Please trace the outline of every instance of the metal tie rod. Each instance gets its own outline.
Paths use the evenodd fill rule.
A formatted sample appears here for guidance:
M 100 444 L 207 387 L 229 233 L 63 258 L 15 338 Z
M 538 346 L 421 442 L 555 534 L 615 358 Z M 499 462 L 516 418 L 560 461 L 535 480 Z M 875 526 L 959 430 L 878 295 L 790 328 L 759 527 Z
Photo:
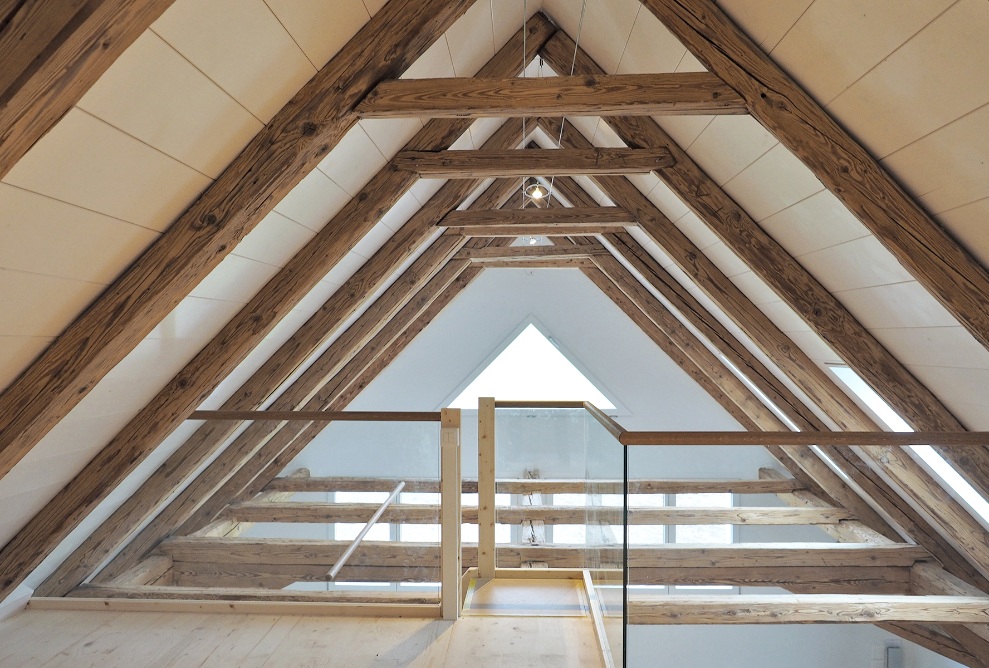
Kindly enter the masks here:
M 394 501 L 405 486 L 405 482 L 401 481 L 395 488 L 388 497 L 371 517 L 346 550 L 335 563 L 328 573 L 329 578 L 333 580 L 360 544 L 365 536 L 380 518 L 386 510 Z

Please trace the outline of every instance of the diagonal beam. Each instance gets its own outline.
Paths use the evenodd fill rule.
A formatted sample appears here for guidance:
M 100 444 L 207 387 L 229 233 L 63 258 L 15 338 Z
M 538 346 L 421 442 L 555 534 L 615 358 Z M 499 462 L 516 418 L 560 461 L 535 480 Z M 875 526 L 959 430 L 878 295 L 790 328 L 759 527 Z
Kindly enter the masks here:
M 744 100 L 718 78 L 707 73 L 663 73 L 584 76 L 561 76 L 542 78 L 451 78 L 390 80 L 381 82 L 357 107 L 357 113 L 365 118 L 527 116 L 531 115 L 686 114 L 746 114 Z
M 120 55 L 172 4 L 173 0 L 28 0 L 0 4 L 0 108 L 0 178 L 6 175 L 18 160 L 65 115 Z
M 989 272 L 951 236 L 885 171 L 871 155 L 710 0 L 643 0 L 643 4 L 711 71 L 742 95 L 751 114 L 816 175 L 827 188 L 868 228 L 912 275 L 984 346 L 989 347 L 989 311 L 985 307 L 985 295 L 989 293 Z
M 0 395 L 0 476 L 5 474 L 174 308 L 291 189 L 302 180 L 358 120 L 351 109 L 382 77 L 397 76 L 422 53 L 472 4 L 472 0 L 396 0 L 382 9 L 316 74 L 230 164 L 213 184 Z M 0 576 L 0 595 L 10 589 L 11 575 Z
M 235 494 L 247 483 L 239 479 L 245 469 L 271 459 L 304 425 L 279 425 L 272 423 L 255 423 L 239 436 L 217 459 L 158 514 L 111 562 L 99 575 L 99 581 L 105 581 L 130 567 L 166 535 L 188 519 L 205 499 L 214 497 L 231 487 L 236 487 Z M 354 359 L 381 349 L 382 328 L 388 319 L 407 318 L 422 308 L 424 287 L 414 299 L 413 292 L 431 273 L 424 274 L 413 265 L 407 272 L 415 280 L 397 282 L 287 390 L 281 394 L 272 407 L 294 410 L 302 406 L 312 410 L 324 410 L 328 408 L 315 399 L 323 392 L 333 399 L 333 391 L 321 390 L 329 377 L 351 379 L 368 365 L 360 366 Z M 446 272 L 446 278 L 434 277 L 430 282 L 434 291 L 451 280 L 456 273 Z M 514 189 L 515 183 L 500 184 L 493 189 L 506 198 Z M 443 248 L 448 241 L 440 239 L 435 245 Z M 335 388 L 342 381 L 334 380 L 329 385 Z M 118 543 L 131 532 L 116 537 Z M 423 221 L 422 227 L 429 228 L 430 222 Z M 86 545 L 78 551 L 84 557 Z M 59 592 L 66 587 L 60 583 Z M 355 331 L 362 338 L 354 338 Z M 395 311 L 402 304 L 406 305 Z
M 672 165 L 669 152 L 664 149 L 623 149 L 591 147 L 587 149 L 484 151 L 455 150 L 451 151 L 402 151 L 394 158 L 394 168 L 416 173 L 422 178 L 462 179 L 501 178 L 533 175 L 548 176 L 598 174 L 624 174 L 645 173 Z
M 305 246 L 87 466 L 0 551 L 0 579 L 28 572 L 91 510 L 203 401 L 272 329 L 415 183 L 415 175 L 395 170 L 384 166 L 352 200 Z M 435 217 L 458 205 L 473 186 L 468 181 L 443 186 L 444 197 L 434 198 L 384 246 L 381 259 L 367 263 L 351 289 L 337 294 L 222 406 L 228 409 L 257 409 L 330 334 L 429 236 Z M 208 424 L 198 431 L 149 480 L 152 489 L 161 488 L 163 495 L 126 503 L 52 575 L 57 580 L 83 577 L 133 531 L 228 437 L 230 425 Z M 513 73 L 520 68 L 518 53 L 525 43 L 531 57 L 556 29 L 539 14 L 527 22 L 526 31 L 517 33 L 480 71 L 494 74 Z M 469 120 L 437 120 L 428 122 L 405 147 L 410 150 L 435 150 L 448 147 L 469 128 Z M 493 134 L 484 147 L 503 148 L 516 144 L 521 133 L 520 123 L 508 122 Z
M 814 363 L 738 290 L 736 286 L 626 179 L 611 177 L 597 177 L 598 181 L 612 200 L 636 214 L 640 224 L 678 265 L 742 330 L 776 365 L 809 394 L 840 426 L 871 430 L 875 425 L 840 390 L 827 391 L 833 384 Z M 870 465 L 878 467 L 883 460 L 894 461 L 912 477 L 909 483 L 897 476 L 906 486 L 899 485 L 927 515 L 919 514 L 868 464 L 841 449 L 824 449 L 830 458 L 843 466 L 843 472 L 853 478 L 911 538 L 921 543 L 957 575 L 981 586 L 989 585 L 983 574 L 974 565 L 982 551 L 976 549 L 981 531 L 970 516 L 953 500 L 933 491 L 939 488 L 928 475 L 913 464 L 899 450 L 891 449 L 878 453 L 878 463 L 869 456 Z M 570 129 L 564 133 L 565 139 L 579 146 L 589 144 L 579 132 Z M 542 126 L 553 136 L 559 136 L 559 125 L 541 119 Z M 930 523 L 931 512 L 950 515 L 934 525 Z M 932 490 L 933 496 L 927 497 L 910 492 L 912 488 Z M 930 499 L 940 497 L 943 501 L 932 505 Z M 586 56 L 578 55 L 578 63 L 586 62 Z M 944 539 L 945 534 L 955 536 L 950 542 Z

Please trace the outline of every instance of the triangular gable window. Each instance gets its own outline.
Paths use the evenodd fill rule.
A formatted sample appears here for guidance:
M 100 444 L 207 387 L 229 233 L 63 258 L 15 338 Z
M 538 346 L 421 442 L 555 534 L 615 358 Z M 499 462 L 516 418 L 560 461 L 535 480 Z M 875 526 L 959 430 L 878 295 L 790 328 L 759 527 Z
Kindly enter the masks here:
M 602 392 L 533 325 L 529 324 L 451 403 L 451 407 L 469 409 L 477 408 L 477 397 L 487 396 L 503 400 L 579 400 L 588 401 L 601 409 L 614 409 L 614 405 Z

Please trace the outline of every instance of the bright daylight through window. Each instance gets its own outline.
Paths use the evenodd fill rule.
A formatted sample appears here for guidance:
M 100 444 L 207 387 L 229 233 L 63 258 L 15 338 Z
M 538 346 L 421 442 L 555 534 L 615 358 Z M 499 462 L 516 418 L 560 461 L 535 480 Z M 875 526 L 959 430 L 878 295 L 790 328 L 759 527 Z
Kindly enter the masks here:
M 476 409 L 478 397 L 485 396 L 505 400 L 575 400 L 588 401 L 602 409 L 614 409 L 613 403 L 589 380 L 534 325 L 529 324 L 464 390 L 450 405 L 455 408 Z
M 936 451 L 929 445 L 908 446 L 930 469 L 946 488 L 952 491 L 980 517 L 989 526 L 989 503 Z M 914 431 L 860 376 L 847 366 L 834 365 L 830 368 L 846 387 L 859 397 L 884 425 L 896 432 L 909 432 Z

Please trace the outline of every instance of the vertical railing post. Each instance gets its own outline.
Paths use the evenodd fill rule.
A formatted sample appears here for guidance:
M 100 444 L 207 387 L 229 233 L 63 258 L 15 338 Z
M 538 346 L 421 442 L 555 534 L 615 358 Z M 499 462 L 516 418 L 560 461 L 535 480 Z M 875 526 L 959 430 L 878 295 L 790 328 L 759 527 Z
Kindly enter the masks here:
M 461 409 L 445 408 L 441 412 L 440 446 L 441 466 L 440 502 L 441 506 L 441 610 L 443 619 L 456 620 L 460 615 L 462 597 L 461 592 L 462 564 L 461 537 L 461 524 L 462 520 L 461 501 L 462 484 L 461 471 Z
M 493 578 L 495 574 L 496 559 L 495 520 L 495 398 L 483 397 L 479 399 L 478 412 L 478 520 L 479 528 L 478 551 L 478 577 L 483 578 Z

